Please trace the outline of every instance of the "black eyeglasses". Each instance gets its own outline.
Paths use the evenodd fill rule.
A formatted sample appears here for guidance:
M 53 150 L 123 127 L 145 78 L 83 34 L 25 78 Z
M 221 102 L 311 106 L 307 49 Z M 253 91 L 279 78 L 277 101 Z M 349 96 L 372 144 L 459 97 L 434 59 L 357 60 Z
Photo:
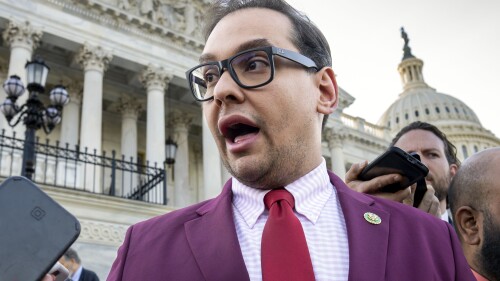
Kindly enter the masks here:
M 187 71 L 186 76 L 192 93 L 197 101 L 205 101 L 213 99 L 213 91 L 220 77 L 227 68 L 233 80 L 241 87 L 247 89 L 255 88 L 263 86 L 269 83 L 273 80 L 275 70 L 275 66 L 273 56 L 277 55 L 299 64 L 307 68 L 312 68 L 318 70 L 317 64 L 309 58 L 301 54 L 272 46 L 266 46 L 252 49 L 241 52 L 225 60 L 205 63 L 197 66 Z

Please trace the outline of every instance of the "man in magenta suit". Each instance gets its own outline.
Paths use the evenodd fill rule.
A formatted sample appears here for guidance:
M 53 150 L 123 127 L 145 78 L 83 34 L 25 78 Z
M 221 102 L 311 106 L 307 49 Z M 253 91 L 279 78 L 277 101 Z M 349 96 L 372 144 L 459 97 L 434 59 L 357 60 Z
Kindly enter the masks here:
M 251 1 L 223 1 L 215 3 L 207 15 L 205 48 L 200 58 L 200 64 L 186 73 L 194 98 L 201 102 L 205 118 L 217 144 L 222 160 L 233 177 L 225 185 L 221 194 L 216 198 L 142 222 L 130 227 L 107 280 L 213 280 L 262 280 L 261 253 L 261 237 L 269 214 L 262 200 L 271 189 L 284 188 L 291 193 L 295 201 L 293 212 L 301 224 L 310 255 L 315 280 L 474 280 L 453 230 L 447 223 L 413 208 L 352 191 L 336 176 L 327 170 L 321 151 L 321 132 L 324 119 L 333 112 L 338 103 L 338 91 L 328 43 L 318 28 L 299 12 L 282 0 L 255 0 Z M 276 266 L 287 268 L 278 262 Z

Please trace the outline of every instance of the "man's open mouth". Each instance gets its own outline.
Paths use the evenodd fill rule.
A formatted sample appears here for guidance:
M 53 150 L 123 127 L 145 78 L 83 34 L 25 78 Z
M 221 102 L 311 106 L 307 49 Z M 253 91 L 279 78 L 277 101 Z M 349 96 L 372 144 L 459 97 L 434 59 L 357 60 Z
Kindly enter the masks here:
M 246 136 L 252 135 L 258 132 L 259 128 L 251 126 L 246 124 L 238 123 L 239 124 L 230 125 L 232 126 L 228 127 L 227 134 L 224 136 L 229 139 L 234 143 L 238 143 L 243 140 L 244 140 Z
M 239 143 L 246 139 L 251 137 L 257 134 L 261 130 L 257 126 L 250 121 L 244 118 L 238 117 L 233 118 L 229 118 L 225 120 L 219 124 L 219 128 L 222 135 L 228 140 L 233 143 Z

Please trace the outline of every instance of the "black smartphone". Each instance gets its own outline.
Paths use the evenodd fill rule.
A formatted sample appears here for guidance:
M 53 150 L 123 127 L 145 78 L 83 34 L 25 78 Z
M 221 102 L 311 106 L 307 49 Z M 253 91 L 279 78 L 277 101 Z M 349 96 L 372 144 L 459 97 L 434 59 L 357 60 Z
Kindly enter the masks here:
M 421 179 L 425 179 L 429 171 L 428 168 L 413 156 L 409 154 L 397 147 L 390 147 L 387 151 L 366 166 L 358 177 L 360 180 L 367 181 L 379 176 L 396 173 L 403 176 L 403 181 L 389 185 L 382 188 L 381 191 L 386 192 L 396 192 L 409 186 Z
M 418 207 L 420 204 L 427 190 L 427 186 L 426 183 L 425 178 L 424 178 L 417 180 L 417 185 L 415 190 L 414 195 L 413 207 Z M 413 156 L 413 157 L 420 161 L 421 160 L 419 155 L 415 152 L 414 152 L 409 154 Z
M 80 224 L 76 218 L 29 180 L 23 177 L 15 176 L 6 179 L 0 186 L 0 280 L 5 281 L 18 280 L 29 281 L 40 280 L 51 268 L 77 238 L 80 232 Z

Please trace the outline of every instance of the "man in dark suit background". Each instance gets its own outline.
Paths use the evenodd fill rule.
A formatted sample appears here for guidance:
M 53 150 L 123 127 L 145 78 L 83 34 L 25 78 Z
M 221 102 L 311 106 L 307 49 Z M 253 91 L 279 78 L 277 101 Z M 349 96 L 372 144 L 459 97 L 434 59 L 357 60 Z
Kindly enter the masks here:
M 188 281 L 197 280 L 227 281 L 265 280 L 276 281 L 287 280 L 474 280 L 451 225 L 408 206 L 353 191 L 338 177 L 326 169 L 326 162 L 322 155 L 321 136 L 322 122 L 338 105 L 338 90 L 328 43 L 322 33 L 307 17 L 281 0 L 224 1 L 213 2 L 212 10 L 206 11 L 206 43 L 198 65 L 186 73 L 193 96 L 201 103 L 204 116 L 217 145 L 224 164 L 232 176 L 216 198 L 142 222 L 130 227 L 108 277 L 109 281 L 163 280 Z M 308 252 L 297 246 L 274 251 L 277 256 L 286 251 L 289 255 L 280 259 L 269 259 L 267 243 L 269 226 L 279 214 L 272 209 L 279 208 L 286 217 L 282 222 L 295 219 L 302 230 Z M 273 243 L 286 244 L 290 238 L 300 238 L 298 232 L 282 232 Z M 272 194 L 289 194 L 269 205 Z M 307 256 L 308 263 L 297 263 L 295 258 Z M 268 277 L 271 271 L 285 278 Z M 298 277 L 307 272 L 308 279 Z M 271 229 L 282 227 L 275 224 Z
M 99 279 L 95 272 L 85 269 L 81 264 L 81 260 L 77 253 L 74 249 L 70 248 L 65 253 L 60 259 L 59 262 L 62 264 L 69 270 L 70 274 L 69 280 L 74 281 L 99 281 Z

